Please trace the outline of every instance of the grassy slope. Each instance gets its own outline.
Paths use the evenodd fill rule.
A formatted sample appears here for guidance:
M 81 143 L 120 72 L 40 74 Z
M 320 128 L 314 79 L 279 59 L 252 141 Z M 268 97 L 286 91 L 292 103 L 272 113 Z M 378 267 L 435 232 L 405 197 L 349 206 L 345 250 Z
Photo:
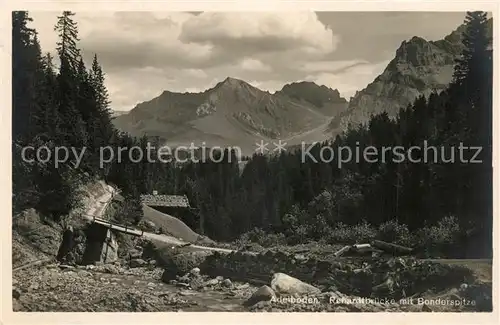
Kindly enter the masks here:
M 192 242 L 196 242 L 201 236 L 189 228 L 186 224 L 177 218 L 164 213 L 158 211 L 148 206 L 143 205 L 144 219 L 153 222 L 157 227 L 161 227 L 165 233 L 177 238 L 180 238 L 185 241 Z

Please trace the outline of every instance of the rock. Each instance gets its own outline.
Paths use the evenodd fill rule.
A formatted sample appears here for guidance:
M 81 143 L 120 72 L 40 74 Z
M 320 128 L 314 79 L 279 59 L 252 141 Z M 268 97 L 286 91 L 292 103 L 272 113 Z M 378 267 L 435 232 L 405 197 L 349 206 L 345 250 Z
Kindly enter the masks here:
M 433 310 L 426 304 L 425 303 L 422 307 L 422 311 L 425 312 L 432 312 Z
M 17 288 L 13 288 L 12 291 L 12 297 L 15 299 L 19 299 L 21 295 L 21 291 Z
M 161 280 L 166 283 L 170 283 L 170 281 L 174 281 L 177 280 L 176 277 L 176 271 L 171 269 L 172 268 L 168 268 L 166 269 L 165 269 L 161 277 Z
M 460 286 L 460 291 L 464 291 L 467 290 L 468 286 L 468 284 L 464 283 L 463 282 Z
M 265 285 L 261 287 L 251 295 L 251 297 L 246 300 L 243 304 L 243 305 L 248 307 L 256 304 L 262 301 L 268 301 L 272 299 L 274 297 L 275 299 L 276 295 L 275 292 L 269 286 Z
M 389 293 L 393 291 L 394 285 L 394 279 L 393 281 L 392 277 L 387 277 L 387 279 L 383 282 L 380 284 L 373 287 L 372 290 L 375 293 L 380 294 Z
M 14 299 L 12 302 L 12 306 L 14 312 L 18 311 L 22 311 L 22 306 L 18 300 Z
M 246 289 L 250 287 L 249 283 L 244 283 L 246 284 L 239 285 L 234 289 L 241 290 Z
M 198 290 L 202 288 L 204 285 L 204 283 L 201 277 L 195 277 L 189 282 L 189 286 L 194 290 Z
M 225 279 L 222 283 L 225 287 L 230 288 L 233 286 L 233 285 L 230 279 Z
M 331 291 L 327 292 L 321 293 L 321 295 L 324 301 L 326 301 L 328 304 L 331 301 L 336 302 L 334 301 L 339 301 L 344 298 L 345 298 L 345 295 L 344 295 L 338 291 Z
M 217 276 L 215 279 L 220 282 L 221 282 L 225 279 L 221 276 Z
M 138 258 L 134 259 L 133 258 L 130 262 L 130 267 L 134 268 L 135 267 L 141 267 L 147 264 L 147 262 L 142 259 Z
M 200 267 L 209 256 L 213 254 L 213 252 L 202 251 L 184 252 L 176 254 L 175 252 L 165 250 L 164 252 L 160 252 L 159 263 L 175 275 L 181 275 L 185 274 L 189 272 L 194 268 Z
M 189 273 L 186 274 L 181 277 L 177 277 L 177 280 L 180 282 L 188 283 L 189 282 L 191 278 Z
M 69 269 L 73 269 L 76 267 L 69 265 L 68 265 L 63 264 L 59 265 L 59 268 L 63 270 Z
M 267 311 L 265 310 L 271 307 L 271 302 L 269 301 L 261 301 L 259 302 L 258 302 L 252 306 L 251 305 L 251 310 L 254 311 Z
M 288 294 L 292 295 L 297 294 L 301 295 L 310 294 L 316 294 L 320 293 L 320 289 L 299 280 L 286 274 L 282 273 L 274 273 L 271 283 L 271 287 L 276 293 L 283 294 Z
M 156 260 L 150 260 L 149 263 L 149 265 L 154 266 L 156 266 L 157 262 Z
M 132 261 L 132 259 L 137 259 L 141 258 L 142 254 L 142 251 L 137 249 L 131 249 L 129 252 L 129 257 Z
M 113 274 L 118 274 L 119 272 L 118 268 L 114 265 L 112 265 L 108 264 L 103 267 L 103 271 L 106 273 Z
M 307 257 L 305 255 L 301 254 L 295 254 L 293 258 L 296 260 L 301 262 L 307 260 Z
M 207 286 L 214 286 L 219 284 L 219 281 L 216 279 L 211 279 L 207 281 L 206 281 L 204 285 Z
M 200 269 L 198 267 L 194 267 L 196 268 L 191 269 L 190 274 L 196 276 L 198 276 L 200 273 Z

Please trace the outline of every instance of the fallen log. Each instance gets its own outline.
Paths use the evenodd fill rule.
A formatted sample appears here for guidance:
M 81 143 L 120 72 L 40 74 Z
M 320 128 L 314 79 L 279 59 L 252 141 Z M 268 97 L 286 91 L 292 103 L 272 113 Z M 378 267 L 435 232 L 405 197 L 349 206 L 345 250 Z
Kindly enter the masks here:
M 357 252 L 362 252 L 371 251 L 372 249 L 371 245 L 369 244 L 356 244 L 352 246 L 354 250 L 359 251 Z
M 339 257 L 340 256 L 351 249 L 351 246 L 346 246 L 336 252 L 334 254 L 335 257 Z
M 386 252 L 396 254 L 400 254 L 402 255 L 411 253 L 414 250 L 411 248 L 396 244 L 384 242 L 384 241 L 377 240 L 373 240 L 372 245 L 373 246 L 377 248 Z

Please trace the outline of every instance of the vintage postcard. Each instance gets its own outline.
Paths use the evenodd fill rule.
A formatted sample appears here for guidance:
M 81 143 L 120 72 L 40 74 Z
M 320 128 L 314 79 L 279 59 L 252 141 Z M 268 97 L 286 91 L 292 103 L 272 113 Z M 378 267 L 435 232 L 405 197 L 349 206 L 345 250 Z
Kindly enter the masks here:
M 19 317 L 35 322 L 49 316 L 45 323 L 65 322 L 67 312 L 78 312 L 83 321 L 103 312 L 145 317 L 145 321 L 167 319 L 152 313 L 189 314 L 197 324 L 217 314 L 220 321 L 233 313 L 248 313 L 249 317 L 292 312 L 296 320 L 356 319 L 412 322 L 408 315 L 426 315 L 430 322 L 451 322 L 447 316 L 482 323 L 498 320 L 493 273 L 493 143 L 495 45 L 498 6 L 486 3 L 453 6 L 452 2 L 419 7 L 393 2 L 385 5 L 336 3 L 317 5 L 273 2 L 267 9 L 264 3 L 194 4 L 95 2 L 64 4 L 58 2 L 9 8 L 2 50 L 8 59 L 4 77 L 10 81 L 4 92 L 9 93 L 10 107 L 5 132 L 11 155 L 4 216 L 10 220 L 4 269 L 8 274 L 3 305 L 7 325 Z

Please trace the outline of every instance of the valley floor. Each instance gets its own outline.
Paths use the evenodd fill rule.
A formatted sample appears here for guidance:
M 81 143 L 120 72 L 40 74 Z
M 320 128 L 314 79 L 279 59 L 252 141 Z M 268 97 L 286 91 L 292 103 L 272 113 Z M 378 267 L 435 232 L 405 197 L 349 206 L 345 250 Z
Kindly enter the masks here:
M 378 301 L 364 301 L 355 296 L 349 296 L 347 292 L 340 292 L 335 289 L 328 289 L 313 295 L 314 303 L 288 301 L 283 299 L 276 301 L 263 300 L 245 307 L 244 302 L 254 295 L 262 284 L 272 285 L 243 278 L 243 282 L 229 280 L 229 285 L 222 285 L 222 280 L 211 279 L 204 275 L 198 276 L 199 285 L 193 286 L 190 278 L 186 281 L 162 281 L 162 275 L 166 267 L 156 267 L 156 261 L 151 260 L 141 267 L 131 267 L 128 261 L 120 260 L 114 264 L 78 266 L 56 264 L 53 257 L 57 250 L 60 239 L 61 228 L 39 222 L 34 211 L 27 211 L 22 217 L 16 220 L 16 228 L 13 235 L 13 311 L 32 312 L 36 311 L 59 312 L 154 312 L 187 311 L 310 311 L 351 312 L 404 311 L 408 312 L 431 311 L 488 311 L 491 303 L 491 291 L 492 275 L 491 260 L 433 260 L 440 263 L 464 265 L 474 272 L 476 280 L 464 290 L 459 283 L 440 292 L 423 293 L 418 297 L 428 299 L 427 303 L 412 303 L 397 301 L 389 304 Z M 339 247 L 313 247 L 303 245 L 295 247 L 280 247 L 290 256 L 304 256 L 329 260 L 329 255 Z M 95 195 L 86 214 L 90 219 L 94 216 L 102 216 L 111 196 L 108 192 Z M 158 243 L 157 249 L 167 253 L 175 238 L 170 236 L 155 234 L 151 234 Z M 181 249 L 188 252 L 219 250 L 226 253 L 233 250 L 192 245 Z M 460 302 L 453 305 L 429 305 L 434 301 L 451 301 Z M 478 303 L 474 304 L 467 303 L 471 290 Z M 288 272 L 285 268 L 279 272 Z M 254 252 L 251 256 L 259 256 Z

